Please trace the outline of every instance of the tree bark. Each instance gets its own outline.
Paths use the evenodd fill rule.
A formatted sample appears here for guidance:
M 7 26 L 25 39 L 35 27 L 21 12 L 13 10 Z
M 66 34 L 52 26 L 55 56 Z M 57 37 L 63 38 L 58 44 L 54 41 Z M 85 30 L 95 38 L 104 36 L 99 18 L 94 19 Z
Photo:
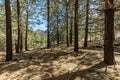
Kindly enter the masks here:
M 68 37 L 69 39 L 68 34 L 68 4 L 67 0 L 66 1 L 66 43 L 68 48 L 69 46 L 69 40 Z
M 16 50 L 17 48 L 16 53 L 21 53 L 22 51 L 22 32 L 21 19 L 20 8 L 20 4 L 19 0 L 17 0 L 17 12 L 18 18 L 17 16 L 18 28 L 18 35 L 17 46 Z
M 27 2 L 27 7 L 26 14 L 27 12 L 26 19 L 26 27 L 25 40 L 25 49 L 27 52 L 28 48 L 28 41 L 27 43 L 28 35 L 28 15 L 29 17 L 28 13 L 29 15 L 28 8 L 28 4 Z
M 72 38 L 73 34 L 72 36 L 73 30 L 73 21 L 71 16 L 70 25 L 70 43 L 72 46 Z
M 86 13 L 86 22 L 85 33 L 84 46 L 85 47 L 87 47 L 88 43 L 87 44 L 88 40 L 88 25 L 89 13 L 89 0 L 87 0 Z
M 78 12 L 79 0 L 75 0 L 75 22 L 74 35 L 74 51 L 77 52 L 78 52 Z
M 6 19 L 6 61 L 8 61 L 12 60 L 12 53 L 13 55 L 12 48 L 12 31 L 11 27 L 12 29 L 11 22 L 11 15 L 10 2 L 9 0 L 5 0 L 5 5 Z
M 47 1 L 48 12 L 47 19 L 48 23 L 47 34 L 47 48 L 50 48 L 50 20 L 49 18 L 50 14 L 49 16 L 50 12 L 50 1 L 48 0 Z
M 114 51 L 113 44 L 114 40 L 113 42 L 114 38 L 114 9 L 108 6 L 108 3 L 106 3 L 105 17 L 105 27 L 104 40 L 104 62 L 109 65 L 110 65 L 114 64 L 115 60 L 114 59 Z M 113 5 L 113 0 L 109 0 L 110 4 Z
M 59 28 L 58 23 L 59 25 L 58 21 L 59 19 L 58 18 L 58 13 L 57 15 L 57 46 L 59 46 Z
M 23 49 L 23 41 L 22 30 L 22 25 L 20 28 L 20 33 L 21 31 L 20 36 L 21 39 L 20 40 L 20 53 L 22 53 Z
M 59 28 L 57 26 L 57 46 L 59 46 Z
M 57 40 L 57 46 L 59 46 L 59 10 L 58 10 L 59 6 L 57 5 L 56 1 L 54 2 L 54 5 L 55 5 L 55 10 L 56 10 L 56 13 L 55 13 L 56 15 L 55 16 L 56 16 L 56 30 L 58 31 L 56 32 L 56 38 L 58 38 L 56 39 Z M 56 13 L 57 13 L 57 14 Z

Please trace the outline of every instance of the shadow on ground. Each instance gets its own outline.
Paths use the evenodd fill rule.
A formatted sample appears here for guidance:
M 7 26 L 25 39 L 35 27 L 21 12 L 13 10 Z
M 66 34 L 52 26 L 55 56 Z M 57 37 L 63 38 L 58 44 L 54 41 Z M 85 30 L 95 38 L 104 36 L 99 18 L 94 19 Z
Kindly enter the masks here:
M 85 49 L 81 48 L 79 52 L 75 53 L 74 54 L 73 49 L 72 47 L 68 48 L 62 47 L 57 47 L 59 48 L 45 49 L 40 49 L 40 48 L 29 51 L 24 52 L 21 54 L 14 54 L 14 57 L 12 61 L 8 62 L 1 61 L 0 64 L 0 79 L 2 80 L 13 79 L 18 80 L 16 79 L 23 80 L 105 80 L 105 78 L 109 79 L 109 80 L 111 79 L 111 75 L 109 73 L 105 72 L 107 65 L 102 62 L 102 57 L 101 48 L 87 48 Z
M 97 69 L 100 69 L 106 67 L 108 65 L 104 64 L 104 62 L 101 62 L 92 66 L 93 66 L 87 69 L 84 69 L 84 70 L 79 70 L 80 71 L 72 72 L 72 73 L 65 73 L 65 74 L 55 77 L 49 79 L 45 79 L 45 80 L 96 80 L 97 79 L 97 80 L 101 80 L 101 78 L 99 79 L 100 76 L 95 74 L 91 74 L 95 72 L 97 72 Z M 90 76 L 91 76 L 91 79 L 90 79 Z M 91 75 L 92 75 L 92 76 Z M 94 76 L 94 77 L 93 76 Z

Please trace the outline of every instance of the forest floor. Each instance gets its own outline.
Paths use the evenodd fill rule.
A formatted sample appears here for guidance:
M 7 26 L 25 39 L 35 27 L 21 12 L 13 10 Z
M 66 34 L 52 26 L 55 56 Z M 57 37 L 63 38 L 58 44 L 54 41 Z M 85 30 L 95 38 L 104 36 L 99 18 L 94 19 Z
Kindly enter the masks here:
M 35 49 L 28 51 L 23 52 L 22 54 L 18 54 L 14 53 L 13 60 L 9 62 L 4 62 L 5 60 L 5 54 L 4 52 L 0 52 L 0 80 L 120 80 L 120 49 L 118 45 L 116 49 L 115 47 L 115 55 L 116 65 L 113 65 L 109 66 L 102 62 L 103 60 L 103 49 L 99 46 L 93 46 L 86 48 L 84 48 L 80 47 L 79 52 L 75 53 L 74 51 L 73 53 L 73 47 L 71 47 L 67 48 L 62 45 L 62 46 L 55 48 L 55 47 L 50 49 L 40 48 Z

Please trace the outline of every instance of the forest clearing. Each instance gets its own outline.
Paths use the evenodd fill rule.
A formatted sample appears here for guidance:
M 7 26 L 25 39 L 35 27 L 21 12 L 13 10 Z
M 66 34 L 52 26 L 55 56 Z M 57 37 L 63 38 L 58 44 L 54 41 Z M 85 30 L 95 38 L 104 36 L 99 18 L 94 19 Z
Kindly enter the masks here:
M 26 51 L 21 54 L 15 53 L 13 57 L 14 57 L 12 61 L 8 62 L 4 62 L 5 58 L 5 53 L 0 53 L 1 54 L 0 61 L 0 79 L 3 80 L 120 80 L 120 52 L 119 48 L 116 48 L 115 51 L 115 56 L 116 64 L 114 65 L 108 65 L 103 62 L 103 50 L 102 48 L 94 47 L 92 44 L 92 46 L 87 48 L 83 48 L 81 47 L 79 51 L 76 54 L 73 50 L 73 47 L 66 48 L 65 45 L 61 45 L 60 47 L 54 47 L 50 49 L 41 48 L 35 49 L 28 51 Z
M 0 80 L 120 80 L 120 0 L 0 0 Z

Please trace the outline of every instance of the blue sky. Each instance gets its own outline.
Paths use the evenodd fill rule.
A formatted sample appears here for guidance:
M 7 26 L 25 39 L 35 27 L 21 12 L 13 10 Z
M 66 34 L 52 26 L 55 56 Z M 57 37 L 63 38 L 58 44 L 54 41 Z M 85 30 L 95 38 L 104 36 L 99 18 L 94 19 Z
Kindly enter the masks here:
M 0 5 L 3 1 L 4 0 L 0 0 Z
M 45 31 L 47 28 L 45 23 L 47 22 L 44 22 L 44 23 L 40 25 L 36 25 L 33 27 L 32 27 L 34 31 L 39 29 Z
M 33 30 L 35 30 L 39 29 L 44 31 L 47 30 L 47 21 L 45 19 L 46 16 L 44 14 L 44 9 L 46 12 L 45 8 L 44 4 L 45 6 L 45 4 L 44 0 L 38 0 L 41 1 L 36 4 L 37 5 L 38 5 L 37 9 L 35 5 L 35 9 L 33 8 L 34 11 L 38 13 L 34 15 L 32 15 L 34 19 L 35 18 L 37 21 L 38 19 L 40 24 L 38 25 L 39 24 L 34 25 Z M 40 14 L 39 15 L 39 13 L 40 13 Z M 43 15 L 44 15 L 44 16 L 43 17 Z M 36 16 L 37 16 L 37 17 L 36 18 Z
M 30 24 L 29 27 L 32 27 L 34 31 L 39 29 L 44 31 L 47 30 L 47 21 L 43 19 L 43 18 L 42 14 L 41 16 L 35 17 L 31 19 L 29 19 L 30 22 L 33 21 L 33 24 Z M 34 16 L 34 15 L 33 14 L 33 16 Z M 34 20 L 34 18 L 35 18 L 35 19 Z M 39 21 L 38 22 L 38 20 L 39 20 Z M 35 22 L 34 23 L 34 21 L 35 21 Z M 37 22 L 37 23 L 36 24 L 36 22 Z M 38 23 L 40 24 L 37 24 Z

